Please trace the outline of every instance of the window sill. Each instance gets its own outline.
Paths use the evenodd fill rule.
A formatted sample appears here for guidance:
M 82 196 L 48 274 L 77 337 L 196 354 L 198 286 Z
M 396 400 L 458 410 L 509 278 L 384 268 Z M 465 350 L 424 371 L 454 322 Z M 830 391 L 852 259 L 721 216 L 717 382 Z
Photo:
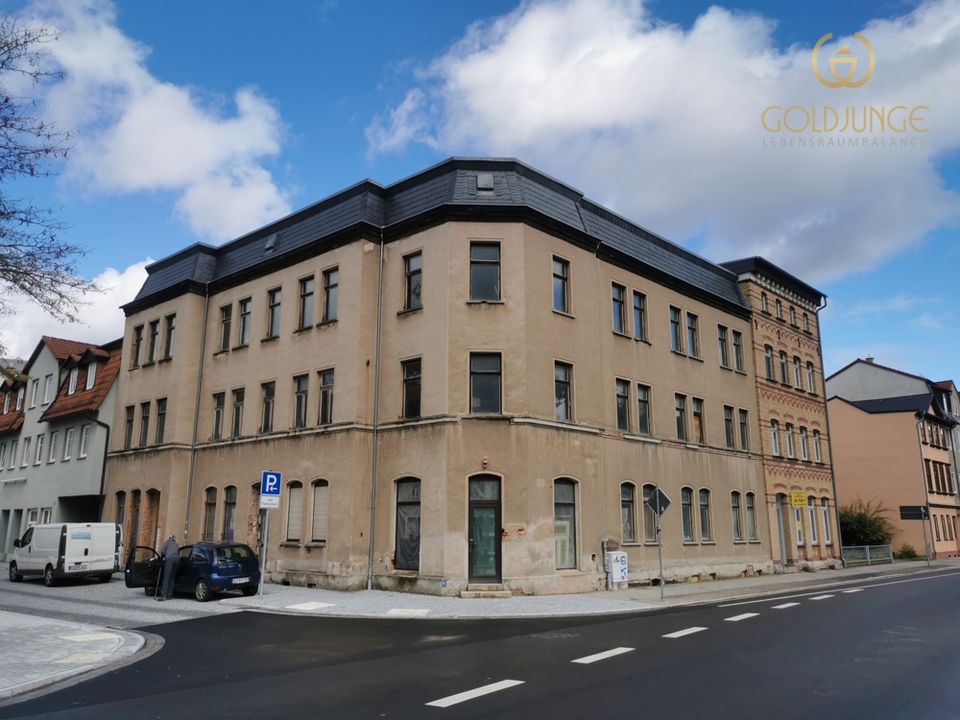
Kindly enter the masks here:
M 245 349 L 249 347 L 249 343 L 245 343 L 233 347 L 232 349 L 233 351 Z
M 703 446 L 699 444 L 687 442 L 686 441 L 685 446 L 686 448 L 691 449 L 698 450 L 702 450 Z M 685 441 L 679 440 L 679 442 L 683 442 Z
M 754 544 L 758 545 L 763 543 L 760 539 L 751 539 L 747 542 L 750 544 Z
M 712 540 L 702 540 L 699 545 L 703 545 L 714 546 L 717 544 L 716 541 Z
M 275 335 L 273 336 L 269 336 L 265 337 L 260 340 L 261 344 L 275 341 L 279 340 L 279 335 Z
M 687 357 L 692 360 L 694 360 L 701 363 L 705 362 L 703 358 L 701 356 L 695 355 L 688 355 Z
M 612 333 L 614 336 L 629 340 L 630 339 L 632 339 L 632 336 L 626 333 L 617 331 L 612 329 Z
M 771 312 L 769 310 L 761 309 L 761 313 L 769 317 L 770 316 L 772 316 Z
M 306 549 L 317 548 L 322 548 L 326 547 L 328 541 L 322 540 L 318 541 L 312 541 L 305 544 Z
M 316 328 L 322 328 L 335 325 L 337 322 L 337 318 L 332 318 L 334 319 L 324 320 L 316 324 Z
M 505 303 L 503 300 L 497 299 L 496 300 L 492 299 L 482 299 L 478 300 L 470 299 L 466 301 L 466 305 L 504 305 Z
M 623 435 L 623 439 L 632 441 L 649 443 L 654 444 L 662 444 L 662 441 L 655 438 L 648 434 L 647 435 L 624 432 Z
M 307 326 L 301 327 L 295 329 L 292 334 L 295 336 L 311 330 L 315 327 L 312 324 Z
M 733 540 L 733 545 L 747 545 L 749 541 L 743 540 L 736 540 L 737 539 Z
M 157 363 L 154 361 L 144 362 L 140 367 L 142 368 L 146 368 L 152 366 Z M 67 393 L 70 394 L 74 394 L 72 393 Z
M 231 350 L 228 349 L 222 349 L 213 353 L 213 357 L 215 357 L 226 354 Z
M 735 373 L 743 376 L 747 376 L 747 372 L 741 369 L 737 369 L 736 368 Z
M 404 308 L 397 312 L 397 316 L 400 317 L 413 315 L 422 311 L 423 307 L 422 305 L 418 307 Z
M 284 548 L 284 547 L 289 548 L 298 548 L 302 546 L 299 541 L 284 541 L 279 544 L 279 547 Z
M 575 319 L 575 316 L 572 314 L 564 311 L 558 310 L 554 307 L 553 312 L 554 314 L 571 319 Z
M 660 544 L 655 541 L 650 541 L 646 540 L 642 543 L 644 547 L 658 547 L 659 545 Z
M 642 547 L 642 543 L 635 541 L 624 541 L 621 543 L 621 547 Z
M 652 343 L 645 337 L 633 337 L 634 341 L 647 345 L 652 347 Z
M 673 349 L 672 347 L 671 352 L 675 355 L 677 355 L 683 357 L 687 357 L 686 353 L 685 353 L 681 350 Z
M 699 545 L 696 540 L 685 540 L 681 543 L 685 546 L 691 547 L 695 547 Z
M 156 362 L 161 363 L 167 363 L 171 361 L 173 359 L 172 356 L 166 356 L 161 358 Z
M 733 368 L 727 365 L 721 364 L 720 363 L 719 368 L 722 370 L 731 371 L 732 373 L 733 369 Z

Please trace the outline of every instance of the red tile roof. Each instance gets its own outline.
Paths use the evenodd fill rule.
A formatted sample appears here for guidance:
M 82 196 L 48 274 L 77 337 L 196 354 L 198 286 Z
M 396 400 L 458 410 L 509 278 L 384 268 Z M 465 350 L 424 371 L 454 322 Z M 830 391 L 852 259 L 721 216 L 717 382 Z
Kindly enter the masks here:
M 80 356 L 89 348 L 98 346 L 83 342 L 47 336 L 43 336 L 42 341 L 56 358 L 61 362 L 71 355 Z
M 0 433 L 18 430 L 22 426 L 24 419 L 24 410 L 16 411 L 16 397 L 18 390 L 18 383 L 11 379 L 0 380 Z M 3 415 L 2 410 L 7 393 L 10 395 L 10 406 L 8 412 Z
M 105 399 L 119 372 L 121 360 L 121 342 L 115 341 L 104 346 L 96 346 L 44 337 L 45 341 L 55 355 L 60 351 L 67 349 L 67 344 L 74 346 L 69 353 L 57 359 L 79 361 L 88 350 L 92 356 L 99 357 L 106 356 L 106 362 L 99 362 L 93 388 L 85 390 L 88 365 L 79 368 L 76 390 L 72 395 L 68 395 L 69 373 L 65 377 L 53 401 L 40 418 L 42 422 L 80 413 L 97 411 Z M 55 349 L 51 345 L 51 341 L 64 344 Z

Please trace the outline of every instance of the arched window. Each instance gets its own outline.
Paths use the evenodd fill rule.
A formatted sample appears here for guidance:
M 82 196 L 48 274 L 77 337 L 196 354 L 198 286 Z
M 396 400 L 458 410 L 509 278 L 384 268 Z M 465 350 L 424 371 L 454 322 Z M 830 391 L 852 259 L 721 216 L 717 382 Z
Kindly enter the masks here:
M 787 449 L 787 456 L 790 458 L 795 458 L 794 427 L 792 423 L 787 423 L 785 429 Z
M 755 541 L 759 540 L 757 529 L 755 501 L 755 494 L 751 492 L 747 492 L 745 498 L 746 515 L 748 540 Z
M 573 569 L 577 568 L 576 557 L 576 487 L 575 481 L 568 479 L 557 479 L 554 484 L 555 543 L 557 569 Z
M 237 488 L 234 486 L 228 486 L 224 492 L 223 540 L 227 542 L 235 541 L 236 523 Z
M 311 537 L 311 542 L 326 542 L 328 535 L 329 499 L 329 484 L 327 480 L 321 479 L 317 479 L 312 482 L 313 493 Z
M 813 430 L 814 455 L 815 461 L 819 463 L 823 461 L 821 438 L 820 430 Z
M 815 371 L 814 364 L 809 361 L 806 363 L 807 381 L 807 391 L 813 394 L 816 394 L 815 375 Z
M 419 570 L 421 527 L 421 485 L 420 480 L 413 478 L 405 478 L 397 481 L 396 532 L 395 567 L 399 569 L 410 570 Z
M 202 541 L 212 541 L 214 537 L 217 489 L 212 487 L 206 489 L 205 494 L 204 513 L 204 517 L 202 533 Z
M 699 513 L 700 523 L 701 541 L 712 541 L 712 531 L 710 505 L 710 490 L 702 488 L 699 492 Z
M 624 543 L 633 543 L 637 541 L 636 526 L 635 487 L 632 483 L 625 482 L 620 485 L 621 509 L 622 539 Z
M 830 517 L 829 500 L 826 496 L 821 499 L 821 509 L 823 528 L 824 541 L 826 545 L 832 545 L 832 535 Z
M 683 542 L 695 542 L 693 511 L 693 489 L 689 487 L 684 487 L 681 491 L 682 519 Z
M 115 505 L 116 503 L 115 522 L 122 527 L 124 522 L 125 514 L 126 493 L 123 491 L 118 491 L 115 496 L 116 498 Z
M 648 503 L 650 499 L 655 491 L 655 486 L 652 484 L 645 484 L 642 489 L 643 493 L 643 512 L 644 534 L 644 541 L 648 543 L 656 543 L 657 539 L 656 532 L 657 519 L 656 514 Z
M 731 493 L 731 515 L 733 538 L 734 541 L 743 541 L 743 533 L 741 507 L 741 494 L 738 490 Z
M 771 451 L 774 456 L 780 456 L 781 452 L 780 444 L 779 425 L 778 420 L 770 420 L 771 436 Z
M 303 500 L 303 484 L 299 481 L 293 481 L 288 484 L 288 497 L 286 537 L 286 542 L 299 542 L 302 538 Z
M 802 362 L 800 356 L 794 356 L 792 362 L 793 362 L 794 376 L 794 387 L 799 390 L 803 390 L 803 381 Z

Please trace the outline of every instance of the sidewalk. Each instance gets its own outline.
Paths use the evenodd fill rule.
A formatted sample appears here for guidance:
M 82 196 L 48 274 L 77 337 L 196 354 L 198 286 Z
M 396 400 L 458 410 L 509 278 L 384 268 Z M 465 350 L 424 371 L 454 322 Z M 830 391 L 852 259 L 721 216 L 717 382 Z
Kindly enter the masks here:
M 453 619 L 541 617 L 573 616 L 645 611 L 733 599 L 746 596 L 796 592 L 847 582 L 928 572 L 926 561 L 899 561 L 892 564 L 812 572 L 802 572 L 696 583 L 669 584 L 664 587 L 664 600 L 660 599 L 660 587 L 636 587 L 618 591 L 565 595 L 523 596 L 501 599 L 468 599 L 375 590 L 349 592 L 266 584 L 263 596 L 224 598 L 221 604 L 244 609 L 306 615 L 369 618 L 420 618 Z M 960 569 L 960 559 L 934 561 L 930 570 Z
M 131 657 L 145 645 L 145 638 L 139 634 L 73 622 L 0 611 L 0 703 L 12 697 L 106 667 L 112 668 Z

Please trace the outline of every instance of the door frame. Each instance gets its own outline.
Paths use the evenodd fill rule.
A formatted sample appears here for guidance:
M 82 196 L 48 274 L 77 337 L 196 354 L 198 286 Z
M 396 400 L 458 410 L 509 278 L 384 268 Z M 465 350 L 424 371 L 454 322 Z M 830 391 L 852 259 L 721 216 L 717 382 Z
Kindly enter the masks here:
M 503 575 L 502 560 L 502 501 L 503 481 L 502 477 L 492 474 L 484 473 L 468 477 L 467 497 L 468 501 L 467 522 L 467 575 L 469 583 L 487 583 L 494 584 L 501 583 Z M 473 537 L 473 508 L 495 508 L 495 528 L 496 532 L 495 549 L 496 574 L 492 576 L 474 576 L 473 571 L 473 545 L 471 541 Z M 497 500 L 474 500 L 470 498 L 469 483 L 477 479 L 495 479 L 498 487 Z

